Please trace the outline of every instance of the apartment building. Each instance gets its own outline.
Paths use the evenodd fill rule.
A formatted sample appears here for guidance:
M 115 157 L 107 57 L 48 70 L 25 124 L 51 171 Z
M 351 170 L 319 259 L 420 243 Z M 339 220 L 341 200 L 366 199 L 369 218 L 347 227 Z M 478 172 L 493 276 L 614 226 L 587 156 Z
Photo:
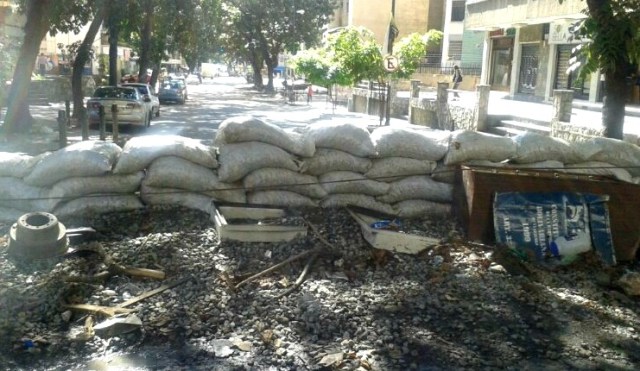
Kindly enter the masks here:
M 593 101 L 599 100 L 600 76 L 597 72 L 584 79 L 579 78 L 578 71 L 569 71 L 572 50 L 582 42 L 573 38 L 570 29 L 572 23 L 586 16 L 582 12 L 587 3 L 580 0 L 566 0 L 561 3 L 557 0 L 467 0 L 465 26 L 469 30 L 482 31 L 484 35 L 481 83 L 491 84 L 492 89 L 508 91 L 511 96 L 534 100 L 550 100 L 554 89 L 573 89 L 575 98 Z

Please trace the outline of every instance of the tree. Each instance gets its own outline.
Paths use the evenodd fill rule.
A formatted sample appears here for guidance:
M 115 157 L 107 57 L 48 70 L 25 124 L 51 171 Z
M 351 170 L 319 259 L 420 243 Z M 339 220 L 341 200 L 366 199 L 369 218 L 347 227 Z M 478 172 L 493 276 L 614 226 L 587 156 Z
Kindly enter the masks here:
M 29 112 L 29 106 L 27 98 L 31 77 L 41 41 L 47 33 L 78 31 L 79 27 L 87 22 L 87 17 L 92 13 L 85 10 L 91 8 L 92 1 L 88 0 L 21 0 L 19 11 L 26 16 L 25 33 L 17 59 L 22 62 L 17 64 L 13 74 L 12 84 L 8 96 L 6 114 L 3 127 L 5 135 L 29 131 L 33 123 L 33 119 Z
M 640 61 L 640 14 L 637 10 L 638 2 L 634 0 L 586 0 L 587 6 L 585 13 L 588 17 L 576 23 L 575 28 L 575 35 L 581 39 L 588 40 L 578 48 L 581 57 L 572 68 L 580 67 L 580 73 L 583 77 L 600 69 L 605 76 L 602 124 L 605 136 L 610 138 L 623 139 L 623 133 L 626 98 L 626 80 L 629 75 L 630 69 L 637 66 Z
M 107 12 L 107 6 L 104 0 L 98 0 L 94 17 L 92 21 L 85 37 L 75 53 L 75 57 L 73 58 L 72 77 L 71 81 L 73 101 L 73 116 L 78 117 L 80 109 L 84 105 L 83 98 L 84 98 L 82 86 L 82 75 L 86 62 L 91 59 L 92 53 L 92 49 L 91 48 L 94 40 L 99 31 Z M 71 50 L 69 54 L 73 54 Z
M 328 0 L 229 0 L 227 14 L 231 15 L 225 23 L 225 32 L 239 37 L 227 38 L 229 42 L 236 43 L 228 50 L 240 50 L 240 45 L 250 49 L 248 56 L 253 67 L 256 81 L 262 81 L 260 72 L 262 64 L 258 65 L 257 55 L 260 55 L 267 68 L 268 83 L 266 88 L 269 92 L 273 90 L 273 69 L 277 67 L 279 54 L 286 50 L 296 53 L 303 42 L 308 48 L 315 45 L 320 41 L 322 28 L 327 24 L 335 6 L 335 1 Z M 233 28 L 240 31 L 234 33 Z
M 394 45 L 394 54 L 400 58 L 400 68 L 390 76 L 383 68 L 381 46 L 377 44 L 372 33 L 368 29 L 351 27 L 343 30 L 330 38 L 328 42 L 323 48 L 308 50 L 302 53 L 294 59 L 293 64 L 298 72 L 304 74 L 306 78 L 314 84 L 327 87 L 333 84 L 345 86 L 351 86 L 362 80 L 371 80 L 384 83 L 388 78 L 409 78 L 417 69 L 420 60 L 426 53 L 430 45 L 438 43 L 442 37 L 442 32 L 435 30 L 431 30 L 422 35 L 414 33 L 405 37 Z

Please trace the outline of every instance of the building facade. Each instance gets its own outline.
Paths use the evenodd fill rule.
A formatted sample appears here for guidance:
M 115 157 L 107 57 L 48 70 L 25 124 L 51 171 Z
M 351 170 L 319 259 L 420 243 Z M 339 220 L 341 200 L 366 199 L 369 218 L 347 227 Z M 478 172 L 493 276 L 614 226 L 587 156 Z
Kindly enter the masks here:
M 509 91 L 509 96 L 532 100 L 551 100 L 554 89 L 570 89 L 574 91 L 574 97 L 578 99 L 598 100 L 600 96 L 600 75 L 595 73 L 583 79 L 579 77 L 579 71 L 569 69 L 573 49 L 582 42 L 573 38 L 570 29 L 572 24 L 585 16 L 583 12 L 587 4 L 580 0 L 566 0 L 561 3 L 557 0 L 467 0 L 465 26 L 469 30 L 480 31 L 484 33 L 481 83 L 490 84 L 493 90 Z

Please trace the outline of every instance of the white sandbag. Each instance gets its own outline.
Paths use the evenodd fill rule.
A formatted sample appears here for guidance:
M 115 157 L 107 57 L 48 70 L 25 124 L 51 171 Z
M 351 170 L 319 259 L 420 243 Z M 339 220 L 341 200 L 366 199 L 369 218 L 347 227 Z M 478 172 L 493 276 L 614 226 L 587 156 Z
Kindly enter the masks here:
M 329 194 L 344 193 L 355 193 L 374 196 L 382 195 L 387 193 L 390 187 L 388 183 L 369 179 L 363 175 L 358 173 L 347 171 L 337 171 L 324 174 L 319 177 L 319 181 L 321 185 Z
M 370 134 L 378 157 L 405 157 L 423 160 L 439 161 L 447 154 L 449 140 L 451 133 L 446 131 L 385 126 L 376 129 Z
M 26 211 L 0 206 L 0 222 L 11 224 L 15 223 L 21 216 L 27 213 Z
M 11 177 L 0 177 L 0 206 L 32 212 L 39 211 L 50 212 L 58 201 L 49 198 L 49 188 L 36 187 L 26 184 L 22 179 Z
M 471 160 L 487 160 L 495 162 L 503 161 L 514 157 L 516 153 L 516 145 L 514 141 L 509 138 L 480 132 L 464 130 L 453 132 L 449 146 L 448 151 L 444 159 L 445 165 L 459 164 Z
M 319 175 L 333 171 L 355 171 L 353 172 L 365 173 L 371 166 L 372 162 L 369 158 L 358 157 L 346 152 L 334 149 L 318 148 L 314 156 L 312 157 L 303 159 L 299 170 L 303 173 L 313 175 Z
M 610 138 L 596 137 L 583 142 L 575 143 L 576 149 L 586 161 L 595 161 L 602 162 L 625 168 L 633 176 L 640 176 L 640 147 L 634 144 L 619 140 Z
M 565 173 L 600 176 L 607 177 L 626 182 L 633 183 L 633 179 L 630 173 L 626 169 L 617 167 L 608 163 L 593 161 L 565 165 Z
M 405 177 L 415 175 L 430 175 L 436 167 L 436 162 L 428 160 L 420 160 L 404 157 L 388 157 L 374 160 L 372 166 L 365 174 L 365 176 L 371 179 L 388 182 L 399 180 L 398 177 Z
M 377 201 L 373 196 L 358 194 L 331 194 L 320 203 L 321 208 L 334 208 L 351 206 L 355 206 L 391 215 L 396 215 L 396 210 L 389 204 Z
M 360 157 L 370 157 L 375 155 L 375 149 L 368 130 L 365 126 L 348 123 L 329 122 L 320 124 L 313 125 L 308 128 L 308 134 L 314 141 L 316 147 L 320 147 L 336 149 L 347 152 Z
M 411 199 L 409 200 L 402 201 L 393 205 L 397 212 L 399 217 L 406 218 L 437 217 L 435 218 L 444 217 L 450 217 L 452 212 L 452 205 L 449 203 L 442 203 L 417 199 Z
M 36 164 L 42 159 L 50 154 L 49 152 L 36 156 L 32 156 L 22 153 L 0 152 L 0 177 L 11 177 L 22 178 L 28 175 Z
M 145 186 L 143 185 L 140 192 L 140 197 L 145 205 L 174 205 L 202 211 L 206 213 L 210 213 L 213 199 L 212 197 L 200 193 L 174 189 L 165 189 Z
M 33 168 L 30 174 L 24 178 L 25 183 L 36 186 L 49 186 L 63 179 L 74 177 L 99 176 L 103 175 L 111 171 L 113 166 L 122 150 L 119 146 L 111 142 L 97 141 L 83 141 L 68 146 L 42 158 Z
M 564 140 L 533 132 L 526 132 L 511 138 L 516 144 L 516 154 L 511 160 L 516 163 L 520 163 L 525 164 L 550 160 L 555 160 L 564 163 L 575 163 L 585 161 L 579 155 L 571 144 Z
M 320 185 L 317 177 L 298 173 L 290 170 L 278 168 L 264 168 L 253 171 L 243 178 L 243 185 L 246 190 L 286 190 L 304 195 L 313 198 L 323 198 L 327 196 L 327 192 Z
M 241 116 L 226 119 L 220 125 L 215 135 L 214 143 L 217 147 L 221 147 L 226 144 L 242 142 L 258 141 L 279 147 L 287 151 L 300 156 L 309 157 L 313 156 L 315 151 L 315 145 L 313 139 L 306 135 L 285 130 L 275 125 L 266 123 L 256 118 L 248 116 Z
M 456 173 L 458 165 L 444 165 L 444 161 L 439 161 L 436 166 L 431 175 L 432 179 L 438 182 L 447 183 L 454 184 L 455 182 Z
M 144 206 L 138 197 L 133 195 L 114 195 L 102 194 L 100 195 L 91 195 L 74 199 L 67 202 L 56 207 L 53 212 L 59 219 L 72 218 L 78 216 L 89 216 L 98 215 L 103 213 L 116 212 L 124 212 L 143 208 Z
M 268 167 L 275 168 L 282 168 L 294 171 L 299 171 L 299 164 L 292 155 L 280 148 L 269 144 L 253 141 L 255 142 L 247 142 L 228 144 L 220 148 L 220 166 L 218 170 L 218 176 L 221 181 L 228 182 L 234 182 L 239 180 L 249 173 L 255 170 Z
M 428 176 L 413 176 L 391 183 L 389 193 L 375 198 L 379 201 L 387 203 L 394 203 L 411 199 L 421 199 L 439 202 L 452 202 L 453 196 L 453 186 L 450 184 L 437 182 Z
M 133 194 L 139 190 L 145 172 L 141 171 L 134 174 L 122 175 L 116 175 L 110 174 L 98 177 L 76 177 L 62 180 L 51 187 L 48 195 L 55 204 L 68 201 L 70 199 L 92 194 Z
M 158 158 L 152 162 L 143 181 L 144 185 L 159 188 L 176 188 L 201 193 L 206 193 L 219 200 L 230 202 L 244 202 L 246 198 L 243 187 L 239 184 L 234 184 L 222 182 L 212 169 L 197 164 L 180 157 L 172 156 L 168 156 Z
M 145 169 L 157 158 L 165 156 L 174 156 L 179 157 L 208 168 L 215 168 L 218 166 L 214 147 L 209 147 L 200 143 L 198 140 L 175 135 L 150 135 L 131 138 L 125 145 L 122 153 L 114 169 L 114 173 L 119 174 L 129 174 Z
M 294 208 L 299 207 L 317 207 L 318 203 L 310 198 L 297 193 L 288 191 L 260 191 L 247 193 L 247 203 L 261 205 L 270 205 L 284 207 L 290 207 Z

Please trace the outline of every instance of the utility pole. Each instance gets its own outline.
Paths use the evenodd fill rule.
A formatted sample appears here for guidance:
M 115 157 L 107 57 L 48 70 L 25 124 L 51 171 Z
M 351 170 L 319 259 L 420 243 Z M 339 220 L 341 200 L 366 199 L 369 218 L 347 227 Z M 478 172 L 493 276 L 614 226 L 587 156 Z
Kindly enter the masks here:
M 385 126 L 390 126 L 391 97 L 391 88 L 390 73 L 388 77 L 386 93 L 385 122 Z M 393 54 L 393 46 L 395 35 L 391 35 L 391 29 L 388 30 L 389 36 L 388 34 L 387 53 L 389 54 Z M 391 21 L 389 22 L 394 22 L 395 27 L 395 19 L 394 21 L 395 13 L 395 0 L 392 0 L 391 9 Z M 392 25 L 391 23 L 388 25 L 389 29 Z

